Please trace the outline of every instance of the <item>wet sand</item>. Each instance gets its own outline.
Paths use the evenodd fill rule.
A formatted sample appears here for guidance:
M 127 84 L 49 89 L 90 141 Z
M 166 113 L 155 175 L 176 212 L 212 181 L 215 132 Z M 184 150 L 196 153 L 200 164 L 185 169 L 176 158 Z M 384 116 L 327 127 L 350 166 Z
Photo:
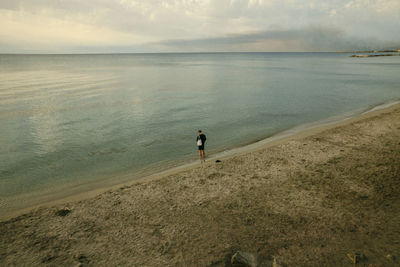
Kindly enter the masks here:
M 352 253 L 361 253 L 360 265 L 399 266 L 400 233 L 400 104 L 385 109 L 374 111 L 336 124 L 307 130 L 293 136 L 269 143 L 262 147 L 223 158 L 219 164 L 213 160 L 204 164 L 164 173 L 126 185 L 117 187 L 85 199 L 44 206 L 0 223 L 0 266 L 192 266 L 229 266 L 230 257 L 238 250 L 252 254 L 257 261 L 258 266 L 271 266 L 274 258 L 283 266 L 354 266 L 347 254 Z

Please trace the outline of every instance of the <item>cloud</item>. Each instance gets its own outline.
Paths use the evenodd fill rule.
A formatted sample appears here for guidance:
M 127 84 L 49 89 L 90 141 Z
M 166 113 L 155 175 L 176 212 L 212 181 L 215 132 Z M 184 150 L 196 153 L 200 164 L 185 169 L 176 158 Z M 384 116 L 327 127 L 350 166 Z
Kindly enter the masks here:
M 374 38 L 380 40 L 377 45 L 390 45 L 398 41 L 398 29 L 400 25 L 400 1 L 396 0 L 278 0 L 136 0 L 63 0 L 59 1 L 49 0 L 1 0 L 0 5 L 0 15 L 2 22 L 0 26 L 0 52 L 10 51 L 10 47 L 16 51 L 46 51 L 50 52 L 69 51 L 73 46 L 74 51 L 79 51 L 79 47 L 86 51 L 92 47 L 93 51 L 126 49 L 131 46 L 134 51 L 162 51 L 182 47 L 189 50 L 195 47 L 202 50 L 210 49 L 242 51 L 260 49 L 272 51 L 294 48 L 304 50 L 338 50 L 344 47 L 357 46 L 361 42 L 372 44 Z
M 234 34 L 221 37 L 211 38 L 183 40 L 183 39 L 167 40 L 151 44 L 167 51 L 185 51 L 189 52 L 196 51 L 241 51 L 245 52 L 266 51 L 313 51 L 317 52 L 322 51 L 342 51 L 379 49 L 400 47 L 400 39 L 392 42 L 384 42 L 373 39 L 363 39 L 347 36 L 345 32 L 339 28 L 315 26 L 297 29 L 283 29 L 271 30 L 241 34 Z
M 4 10 L 0 10 L 0 17 L 2 17 L 2 24 L 0 28 L 0 48 L 13 47 L 12 52 L 22 51 L 23 52 L 61 52 L 65 49 L 78 46 L 94 47 L 101 46 L 119 46 L 129 44 L 134 44 L 139 45 L 142 43 L 148 42 L 155 39 L 133 33 L 129 33 L 121 31 L 116 31 L 104 26 L 100 25 L 84 23 L 79 21 L 61 19 L 56 17 L 43 15 L 39 16 L 33 14 L 22 10 L 16 11 Z

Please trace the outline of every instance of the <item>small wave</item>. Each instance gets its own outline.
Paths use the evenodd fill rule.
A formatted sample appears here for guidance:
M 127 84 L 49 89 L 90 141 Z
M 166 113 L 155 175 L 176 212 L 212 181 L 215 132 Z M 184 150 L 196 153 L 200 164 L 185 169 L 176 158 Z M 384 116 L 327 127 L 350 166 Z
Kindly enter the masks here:
M 103 150 L 93 151 L 88 153 L 89 156 L 104 156 L 119 153 L 123 153 L 127 151 L 127 149 L 125 148 L 113 148 L 109 150 Z
M 143 148 L 144 147 L 148 147 L 156 143 L 158 140 L 153 140 L 149 141 L 142 143 Z
M 276 113 L 264 112 L 260 112 L 260 115 L 270 117 L 295 117 L 299 116 L 299 114 L 293 113 Z

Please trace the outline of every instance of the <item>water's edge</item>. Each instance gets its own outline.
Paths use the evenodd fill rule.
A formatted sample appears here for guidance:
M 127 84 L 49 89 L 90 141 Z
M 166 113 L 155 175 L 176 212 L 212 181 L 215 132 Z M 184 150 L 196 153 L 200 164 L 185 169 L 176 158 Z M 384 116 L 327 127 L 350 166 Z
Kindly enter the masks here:
M 259 149 L 270 143 L 294 136 L 308 130 L 337 124 L 357 117 L 372 112 L 389 108 L 395 105 L 400 104 L 400 100 L 396 100 L 388 102 L 379 104 L 360 110 L 358 110 L 337 116 L 330 117 L 325 119 L 303 124 L 298 125 L 279 132 L 273 134 L 257 140 L 249 141 L 243 144 L 238 145 L 212 154 L 207 157 L 207 161 L 226 158 L 251 151 Z M 188 163 L 168 169 L 171 170 L 184 169 L 195 165 L 199 165 L 199 160 Z
M 181 160 L 171 164 L 165 165 L 153 166 L 135 173 L 129 172 L 130 173 L 117 174 L 111 177 L 104 178 L 103 180 L 76 186 L 74 191 L 71 186 L 69 195 L 63 188 L 57 192 L 45 196 L 41 202 L 28 207 L 12 210 L 0 215 L 0 220 L 3 221 L 17 216 L 43 206 L 51 206 L 59 204 L 64 204 L 68 202 L 81 200 L 90 198 L 106 191 L 116 189 L 131 184 L 160 178 L 188 169 L 194 168 L 202 164 L 197 160 Z M 210 154 L 207 158 L 207 162 L 211 162 L 217 159 L 223 160 L 238 155 L 261 149 L 266 146 L 274 143 L 278 141 L 283 141 L 307 131 L 336 125 L 351 119 L 356 119 L 361 116 L 373 112 L 388 109 L 393 106 L 400 104 L 400 99 L 368 107 L 362 110 L 358 110 L 348 113 L 309 123 L 298 125 L 289 129 L 282 131 L 258 140 L 250 141 L 244 144 Z

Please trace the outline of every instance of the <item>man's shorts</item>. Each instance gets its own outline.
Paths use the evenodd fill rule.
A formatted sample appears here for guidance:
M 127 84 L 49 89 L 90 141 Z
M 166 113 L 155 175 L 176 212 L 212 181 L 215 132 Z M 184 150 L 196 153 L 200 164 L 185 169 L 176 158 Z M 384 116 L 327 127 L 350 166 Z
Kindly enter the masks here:
M 204 144 L 200 146 L 198 146 L 198 150 L 204 150 Z

